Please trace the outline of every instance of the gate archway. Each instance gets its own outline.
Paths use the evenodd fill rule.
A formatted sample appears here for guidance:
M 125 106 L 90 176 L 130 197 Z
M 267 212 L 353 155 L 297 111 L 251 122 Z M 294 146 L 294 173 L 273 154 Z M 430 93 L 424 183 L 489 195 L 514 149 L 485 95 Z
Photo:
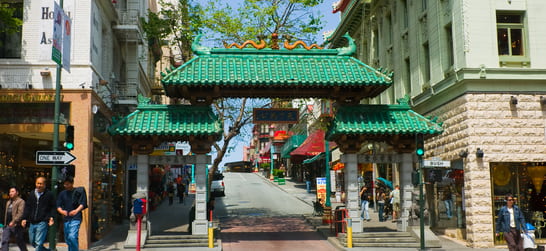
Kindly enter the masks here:
M 408 99 L 400 99 L 398 105 L 358 105 L 362 99 L 375 97 L 392 85 L 392 74 L 381 72 L 352 57 L 356 50 L 353 40 L 346 34 L 349 46 L 336 49 L 323 49 L 311 48 L 299 41 L 292 44 L 285 40 L 282 49 L 278 42 L 278 38 L 274 35 L 267 49 L 264 41 L 259 45 L 253 42 L 247 42 L 227 48 L 208 48 L 199 44 L 199 35 L 191 46 L 196 56 L 181 66 L 162 73 L 162 81 L 167 97 L 188 99 L 192 105 L 175 105 L 156 113 L 157 117 L 156 123 L 137 122 L 136 115 L 130 115 L 111 128 L 112 135 L 124 137 L 133 146 L 133 150 L 139 154 L 139 189 L 145 192 L 147 183 L 141 172 L 141 164 L 147 161 L 146 156 L 152 148 L 163 140 L 188 140 L 192 148 L 192 152 L 197 153 L 196 177 L 204 174 L 205 166 L 210 160 L 204 155 L 210 151 L 210 145 L 220 138 L 221 128 L 215 121 L 210 105 L 214 100 L 221 98 L 253 97 L 270 98 L 324 98 L 334 100 L 339 106 L 325 138 L 334 141 L 340 146 L 348 175 L 347 183 L 349 216 L 358 220 L 358 188 L 356 180 L 357 162 L 357 153 L 364 142 L 376 141 L 387 142 L 400 155 L 401 171 L 405 175 L 402 181 L 402 187 L 411 186 L 411 172 L 414 160 L 411 153 L 415 147 L 415 134 L 431 136 L 441 133 L 442 129 L 440 125 L 412 111 L 408 103 Z M 193 131 L 174 126 L 175 121 L 170 120 L 177 109 L 185 109 L 189 113 L 206 110 L 206 124 L 215 127 L 210 131 Z M 206 224 L 205 207 L 197 207 L 196 218 L 194 224 L 194 234 L 206 234 Z M 204 186 L 197 185 L 196 205 L 206 204 L 205 197 L 198 195 L 206 192 Z M 143 114 L 160 107 L 160 105 L 149 105 L 138 108 Z M 354 219 L 353 224 L 355 231 L 362 231 L 362 223 Z M 186 125 L 196 121 L 176 121 Z M 159 126 L 162 130 L 154 130 L 153 126 Z

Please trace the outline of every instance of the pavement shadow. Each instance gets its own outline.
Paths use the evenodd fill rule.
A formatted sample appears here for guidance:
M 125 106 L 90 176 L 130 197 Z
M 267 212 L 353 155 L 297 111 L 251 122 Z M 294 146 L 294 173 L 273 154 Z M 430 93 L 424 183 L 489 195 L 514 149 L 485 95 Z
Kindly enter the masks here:
M 154 235 L 188 234 L 189 218 L 189 213 L 193 203 L 195 195 L 191 195 L 185 197 L 183 203 L 179 203 L 178 198 L 175 198 L 171 206 L 169 203 L 168 198 L 165 198 L 157 208 L 149 214 L 149 219 L 151 227 L 151 234 Z

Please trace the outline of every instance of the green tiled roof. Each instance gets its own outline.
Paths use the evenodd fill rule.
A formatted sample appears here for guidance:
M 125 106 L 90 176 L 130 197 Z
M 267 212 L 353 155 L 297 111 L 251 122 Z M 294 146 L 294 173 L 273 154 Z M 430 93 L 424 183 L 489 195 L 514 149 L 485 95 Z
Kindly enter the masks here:
M 384 85 L 389 86 L 391 82 L 390 78 L 352 57 L 326 53 L 317 52 L 313 54 L 294 51 L 269 50 L 265 49 L 257 53 L 244 53 L 247 49 L 236 49 L 230 53 L 204 55 L 196 57 L 164 77 L 161 82 L 166 88 L 170 85 L 201 85 L 205 86 L 216 85 L 228 86 L 232 85 L 253 86 L 266 85 L 287 86 L 349 86 L 374 85 Z M 223 49 L 227 52 L 232 49 Z
M 309 50 L 298 48 L 291 50 L 286 49 L 224 48 L 211 48 L 194 52 L 198 55 L 178 68 L 163 74 L 162 83 L 168 97 L 181 97 L 188 96 L 188 91 L 199 90 L 195 88 L 209 88 L 218 87 L 214 95 L 236 97 L 263 95 L 267 95 L 258 91 L 267 90 L 268 97 L 290 93 L 291 88 L 306 88 L 307 92 L 298 92 L 292 95 L 311 95 L 313 89 L 329 89 L 316 94 L 317 97 L 322 96 L 333 95 L 331 89 L 338 88 L 342 91 L 354 88 L 360 92 L 364 87 L 370 96 L 375 96 L 392 84 L 391 77 L 367 65 L 350 55 L 355 46 L 336 49 L 313 49 Z M 271 88 L 282 89 L 284 93 L 271 92 Z M 231 91 L 237 87 L 237 91 Z M 249 93 L 250 88 L 253 92 Z
M 290 152 L 297 148 L 298 147 L 303 143 L 307 136 L 308 135 L 293 135 L 295 136 L 291 136 L 283 146 L 281 149 L 281 158 L 289 158 L 291 157 Z
M 393 135 L 397 134 L 401 135 L 424 134 L 440 134 L 443 130 L 441 125 L 424 117 L 421 115 L 411 110 L 409 105 L 405 104 L 398 104 L 396 105 L 368 105 L 340 106 L 337 111 L 328 131 L 326 138 L 332 140 L 342 135 L 359 135 L 363 134 L 370 135 Z
M 211 107 L 205 106 L 175 105 L 166 105 L 140 104 L 135 111 L 110 127 L 109 131 L 111 135 L 130 136 L 163 136 L 172 137 L 205 136 L 215 136 L 219 139 L 223 131 L 221 123 L 213 112 Z

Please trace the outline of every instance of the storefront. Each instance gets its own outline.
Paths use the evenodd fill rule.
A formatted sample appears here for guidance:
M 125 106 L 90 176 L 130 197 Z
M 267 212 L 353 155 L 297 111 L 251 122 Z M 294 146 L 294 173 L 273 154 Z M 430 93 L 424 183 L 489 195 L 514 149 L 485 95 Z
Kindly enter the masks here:
M 109 118 L 113 116 L 109 110 L 91 90 L 63 90 L 61 101 L 59 135 L 59 151 L 65 151 L 63 145 L 66 124 L 74 125 L 75 131 L 75 147 L 71 152 L 76 158 L 70 165 L 61 166 L 58 171 L 58 193 L 62 187 L 61 183 L 66 175 L 74 175 L 75 185 L 86 188 L 90 208 L 83 213 L 84 220 L 80 229 L 80 247 L 85 250 L 91 242 L 100 239 L 113 225 L 113 219 L 119 219 L 123 214 L 124 168 L 123 160 L 127 154 L 122 151 L 123 146 L 116 145 L 107 134 L 106 130 L 111 123 Z M 1 194 L 0 205 L 7 199 L 7 187 L 15 185 L 22 191 L 23 199 L 35 186 L 35 179 L 40 176 L 47 177 L 47 188 L 51 188 L 52 165 L 37 165 L 36 160 L 36 151 L 51 151 L 53 147 L 53 135 L 54 107 L 55 95 L 53 90 L 1 90 L 0 95 L 0 190 Z M 58 228 L 57 240 L 63 242 L 62 226 Z M 4 210 L 2 205 L 0 211 Z
M 504 198 L 507 193 L 512 193 L 516 201 L 516 205 L 518 205 L 524 213 L 526 221 L 535 227 L 535 237 L 537 243 L 546 243 L 546 223 L 545 219 L 546 215 L 546 162 L 512 162 L 508 163 L 504 162 L 490 162 L 491 170 L 492 193 L 493 219 L 496 220 L 496 216 L 501 207 L 506 204 Z M 501 236 L 495 238 L 495 244 L 505 244 L 504 240 Z

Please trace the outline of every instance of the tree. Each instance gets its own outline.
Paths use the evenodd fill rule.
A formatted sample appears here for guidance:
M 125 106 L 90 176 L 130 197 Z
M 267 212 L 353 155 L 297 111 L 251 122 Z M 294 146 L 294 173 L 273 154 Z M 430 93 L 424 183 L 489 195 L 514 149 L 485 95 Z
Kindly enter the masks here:
M 21 29 L 23 22 L 21 18 L 19 18 L 22 14 L 22 3 L 18 4 L 0 3 L 0 33 L 13 34 L 21 31 Z M 2 42 L 0 39 L 0 46 L 2 46 Z
M 207 30 L 212 32 L 206 36 L 214 36 L 212 39 L 216 45 L 220 45 L 225 40 L 237 42 L 242 42 L 246 40 L 253 40 L 260 36 L 267 36 L 275 33 L 304 41 L 310 44 L 316 42 L 317 33 L 322 27 L 321 14 L 317 12 L 313 12 L 313 8 L 323 2 L 323 0 L 245 0 L 235 11 L 226 1 L 220 0 L 210 0 L 204 9 L 203 26 Z
M 218 0 L 209 0 L 203 8 L 197 2 L 189 0 L 180 0 L 176 3 L 168 2 L 163 0 L 159 3 L 164 7 L 157 14 L 151 13 L 143 24 L 144 29 L 149 39 L 170 40 L 169 46 L 172 46 L 182 54 L 181 58 L 184 62 L 190 59 L 192 37 L 203 31 L 212 43 L 214 47 L 219 47 L 225 39 L 239 42 L 275 33 L 292 37 L 303 40 L 308 43 L 313 43 L 318 32 L 321 28 L 321 15 L 312 11 L 312 7 L 319 5 L 324 0 L 245 0 L 235 11 L 226 1 Z M 217 100 L 213 105 L 215 111 L 224 125 L 224 133 L 222 141 L 216 143 L 213 147 L 217 154 L 209 171 L 209 175 L 213 175 L 224 157 L 232 150 L 231 144 L 243 133 L 247 129 L 251 122 L 253 107 L 266 105 L 263 100 L 252 100 L 244 98 L 241 99 L 225 99 Z
M 16 7 L 12 6 L 8 3 L 0 3 L 0 33 L 6 33 L 10 34 L 14 33 L 19 32 L 23 23 L 21 19 L 17 17 L 16 13 L 17 9 Z

